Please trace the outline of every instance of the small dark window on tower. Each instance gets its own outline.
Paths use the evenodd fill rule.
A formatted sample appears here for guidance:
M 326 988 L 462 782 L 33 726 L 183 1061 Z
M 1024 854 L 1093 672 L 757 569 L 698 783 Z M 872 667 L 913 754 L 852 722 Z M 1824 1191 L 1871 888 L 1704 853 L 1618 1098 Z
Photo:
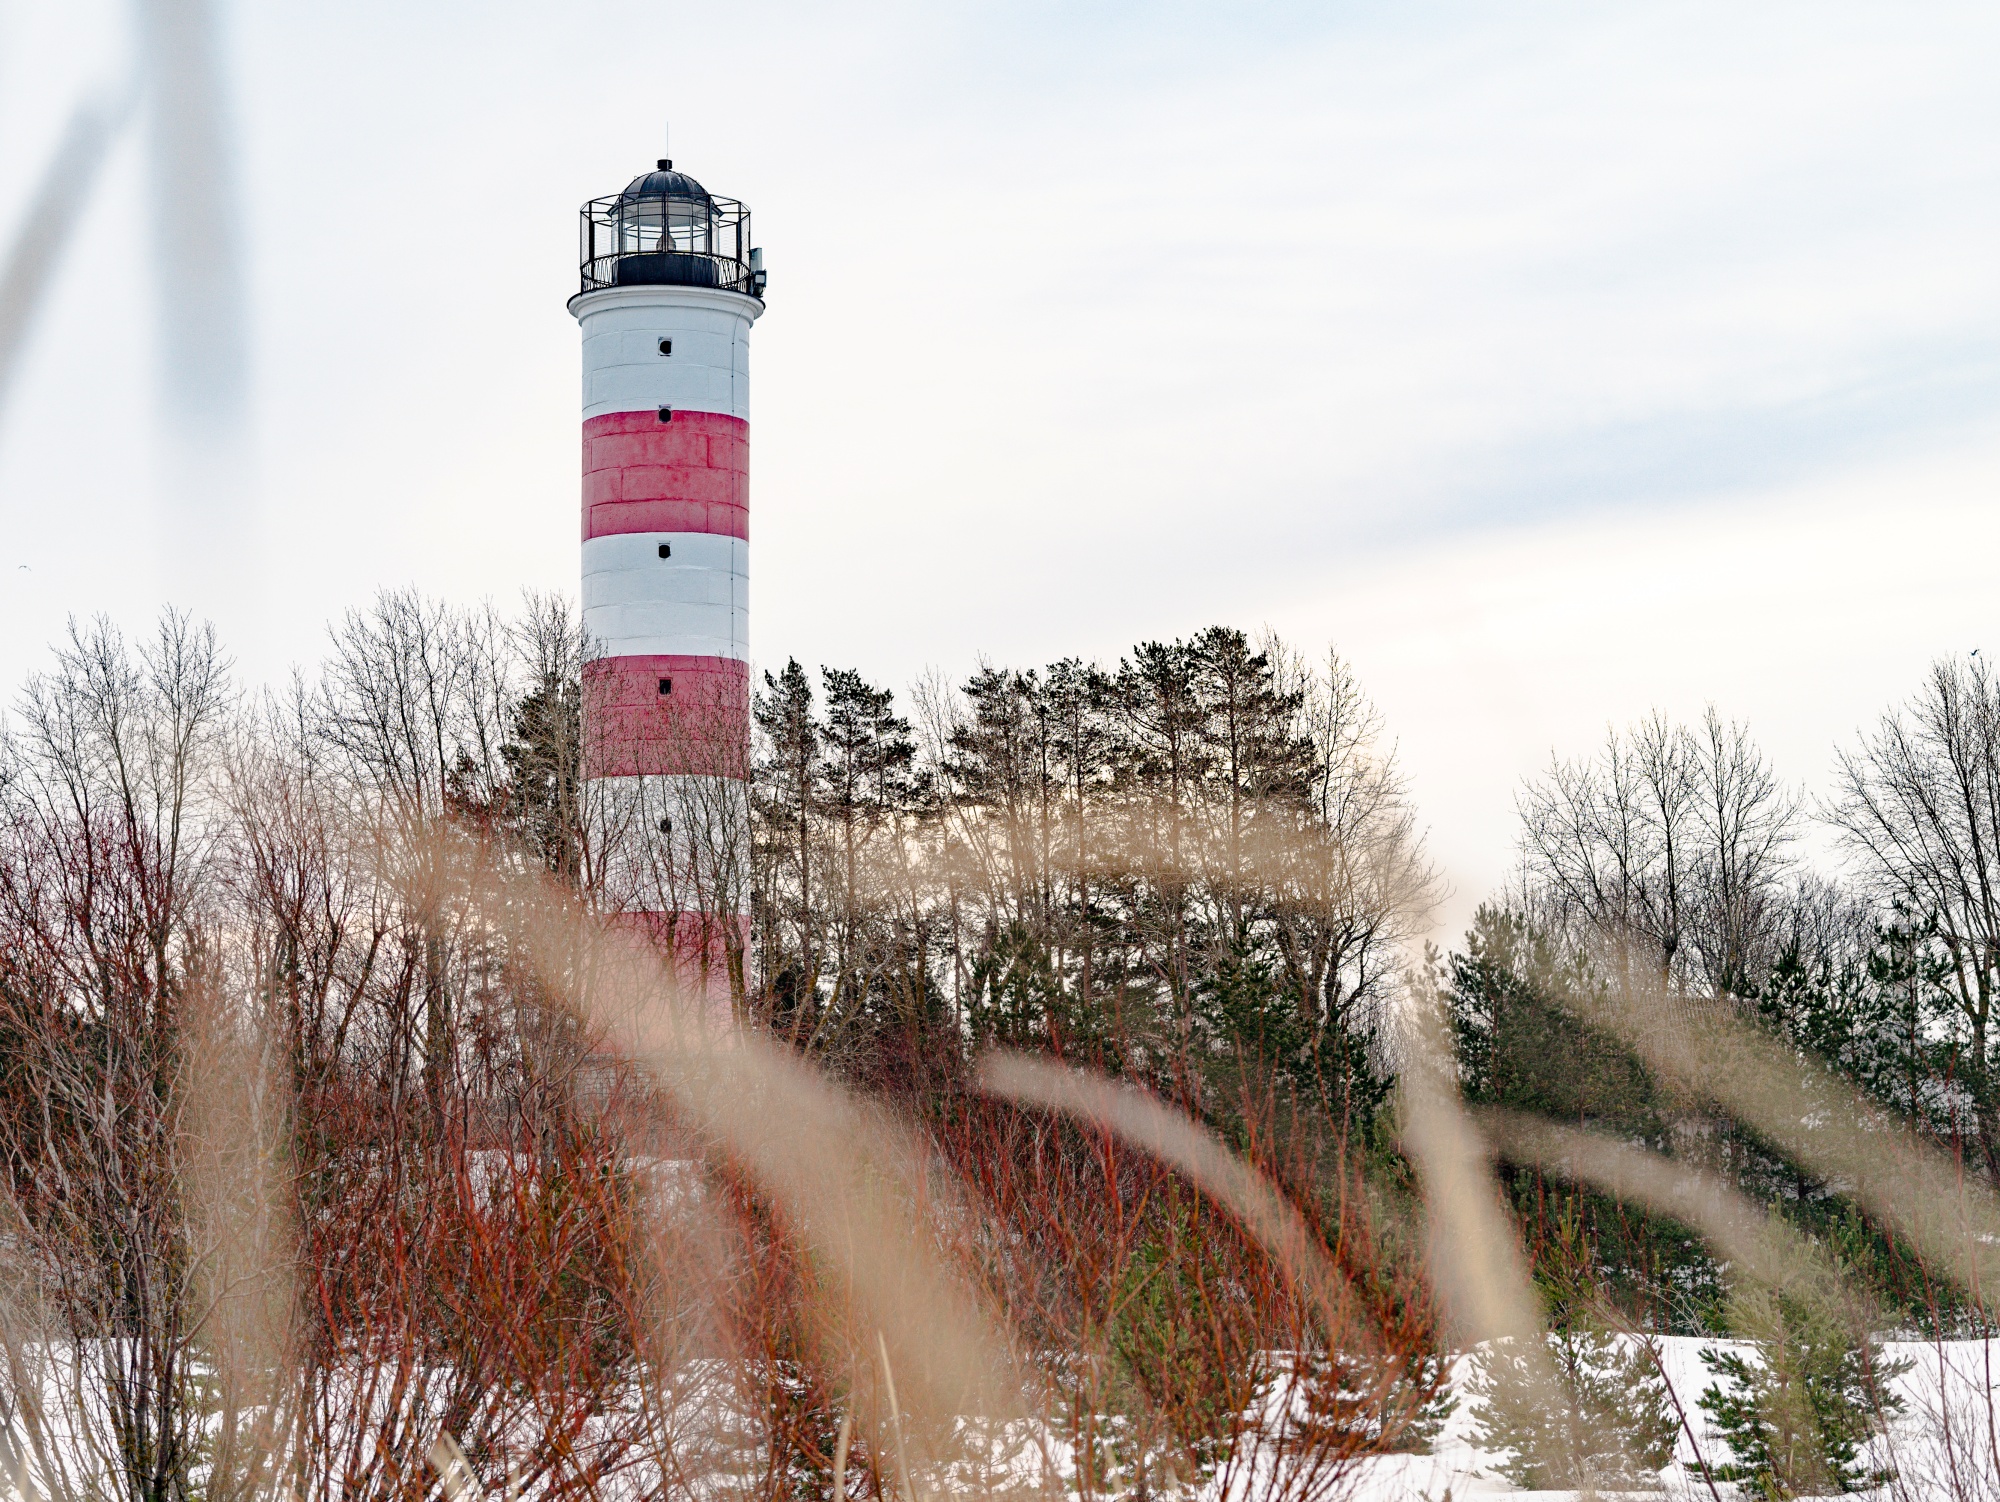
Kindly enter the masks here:
M 672 831 L 671 820 L 668 818 L 660 818 L 658 825 L 658 830 L 663 835 L 670 835 Z
M 667 695 L 671 693 L 672 689 L 672 679 L 668 677 L 662 677 L 658 679 L 658 693 L 661 695 Z
M 670 356 L 672 353 L 672 343 L 671 339 L 665 338 L 659 339 L 658 348 L 660 356 Z
M 671 544 L 662 543 L 658 545 L 658 556 L 662 559 L 669 559 L 672 555 Z
M 660 423 L 667 423 L 671 422 L 673 415 L 673 410 L 671 407 L 663 406 L 658 409 L 657 417 Z

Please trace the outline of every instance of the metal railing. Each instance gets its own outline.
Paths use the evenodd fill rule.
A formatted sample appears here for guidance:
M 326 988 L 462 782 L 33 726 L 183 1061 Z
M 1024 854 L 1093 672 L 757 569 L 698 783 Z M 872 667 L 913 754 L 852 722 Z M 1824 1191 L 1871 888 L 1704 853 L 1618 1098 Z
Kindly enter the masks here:
M 580 279 L 582 292 L 634 285 L 674 285 L 712 288 L 761 297 L 764 276 L 753 263 L 749 212 L 740 202 L 725 198 L 636 198 L 622 194 L 591 200 L 580 210 Z

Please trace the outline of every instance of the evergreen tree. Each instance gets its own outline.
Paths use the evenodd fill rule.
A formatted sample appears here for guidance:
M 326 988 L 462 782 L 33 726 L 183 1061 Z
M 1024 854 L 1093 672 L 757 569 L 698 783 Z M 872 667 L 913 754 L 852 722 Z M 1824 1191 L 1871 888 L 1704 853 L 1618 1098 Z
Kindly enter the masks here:
M 1528 1489 L 1657 1489 L 1660 1471 L 1671 1461 L 1679 1426 L 1661 1369 L 1657 1342 L 1647 1333 L 1615 1333 L 1604 1317 L 1602 1279 L 1595 1248 L 1573 1213 L 1559 1220 L 1536 1262 L 1536 1284 L 1550 1327 L 1546 1340 L 1548 1364 L 1558 1390 L 1554 1405 L 1533 1380 L 1526 1354 L 1502 1342 L 1481 1354 L 1471 1390 L 1483 1401 L 1474 1437 L 1481 1446 L 1507 1455 L 1500 1468 L 1509 1481 Z
M 1576 1121 L 1590 1120 L 1655 1138 L 1662 1128 L 1658 1098 L 1642 1064 L 1613 1037 L 1583 1020 L 1601 984 L 1583 960 L 1568 953 L 1519 910 L 1485 905 L 1478 909 L 1463 952 L 1451 955 L 1442 986 L 1453 1026 L 1464 1092 L 1471 1102 Z
M 1883 1363 L 1866 1335 L 1839 1311 L 1798 1296 L 1755 1294 L 1738 1299 L 1738 1323 L 1756 1333 L 1754 1355 L 1706 1348 L 1700 1353 L 1710 1372 L 1724 1380 L 1707 1388 L 1698 1400 L 1728 1443 L 1734 1459 L 1715 1470 L 1718 1478 L 1743 1484 L 1751 1495 L 1772 1500 L 1864 1490 L 1889 1484 L 1897 1475 L 1892 1468 L 1870 1468 L 1862 1460 L 1864 1446 L 1903 1405 L 1885 1384 L 1908 1368 L 1908 1363 Z
M 582 876 L 582 729 L 580 684 L 574 679 L 547 672 L 516 702 L 511 715 L 512 736 L 500 749 L 508 772 L 505 805 L 520 837 L 546 869 L 566 885 L 577 886 Z
M 1957 1009 L 1946 990 L 1950 963 L 1940 950 L 1934 926 L 1899 912 L 1875 927 L 1866 953 L 1840 953 L 1794 940 L 1785 947 L 1763 981 L 1745 996 L 1767 1027 L 1910 1122 L 1948 1138 L 1951 1132 L 1950 1107 L 1958 1102 L 1938 1085 L 1953 1074 Z
M 1046 1046 L 1064 1050 L 1093 1042 L 1092 1017 L 1069 1015 L 1059 981 L 1051 967 L 1047 948 L 1020 923 L 1005 928 L 974 962 L 968 1023 L 975 1047 L 995 1043 L 1014 1048 Z
M 1658 1489 L 1661 1471 L 1671 1460 L 1678 1428 L 1651 1336 L 1618 1336 L 1600 1327 L 1578 1324 L 1551 1332 L 1545 1342 L 1561 1400 L 1552 1406 L 1532 1384 L 1525 1355 L 1498 1345 L 1482 1354 L 1471 1389 L 1483 1402 L 1474 1433 L 1479 1446 L 1507 1454 L 1499 1469 L 1507 1479 L 1528 1490 Z
M 759 938 L 764 951 L 763 968 L 776 1006 L 772 1021 L 802 1037 L 816 1024 L 820 962 L 816 916 L 813 823 L 821 771 L 822 733 L 814 712 L 814 696 L 810 678 L 795 658 L 776 677 L 767 671 L 752 710 L 760 746 L 752 795 L 758 874 Z

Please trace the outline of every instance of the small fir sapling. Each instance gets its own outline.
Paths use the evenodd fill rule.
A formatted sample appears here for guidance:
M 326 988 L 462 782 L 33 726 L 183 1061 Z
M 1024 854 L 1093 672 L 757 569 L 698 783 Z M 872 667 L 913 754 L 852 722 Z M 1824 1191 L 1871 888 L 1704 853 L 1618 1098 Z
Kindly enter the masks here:
M 1484 1403 L 1473 1435 L 1479 1446 L 1508 1455 L 1498 1469 L 1509 1481 L 1528 1490 L 1657 1489 L 1661 1470 L 1671 1461 L 1678 1429 L 1649 1335 L 1621 1336 L 1604 1329 L 1578 1325 L 1551 1332 L 1546 1341 L 1550 1360 L 1565 1402 L 1552 1409 L 1531 1386 L 1525 1354 L 1496 1347 L 1483 1354 L 1471 1389 Z
M 1707 1387 L 1698 1402 L 1730 1447 L 1734 1460 L 1716 1468 L 1717 1478 L 1741 1484 L 1747 1496 L 1778 1499 L 1868 1490 L 1895 1482 L 1895 1469 L 1869 1465 L 1863 1450 L 1903 1404 L 1885 1385 L 1908 1368 L 1908 1362 L 1887 1363 L 1878 1358 L 1868 1336 L 1840 1313 L 1791 1295 L 1741 1295 L 1735 1323 L 1753 1337 L 1753 1354 L 1704 1348 L 1700 1355 L 1712 1374 L 1723 1380 Z
M 1593 1250 L 1574 1217 L 1566 1214 L 1536 1258 L 1536 1282 L 1551 1324 L 1545 1347 L 1563 1403 L 1551 1408 L 1533 1382 L 1526 1353 L 1499 1343 L 1480 1357 L 1470 1390 L 1483 1401 L 1473 1438 L 1481 1447 L 1507 1455 L 1499 1468 L 1508 1481 L 1530 1490 L 1658 1489 L 1661 1470 L 1671 1461 L 1679 1428 L 1651 1335 L 1619 1332 L 1598 1296 Z

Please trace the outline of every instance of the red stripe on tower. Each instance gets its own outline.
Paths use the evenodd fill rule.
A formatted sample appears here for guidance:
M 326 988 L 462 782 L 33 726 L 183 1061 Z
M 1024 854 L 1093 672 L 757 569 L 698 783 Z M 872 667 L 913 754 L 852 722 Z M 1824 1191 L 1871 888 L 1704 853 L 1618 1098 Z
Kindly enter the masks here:
M 583 335 L 583 616 L 592 647 L 584 677 L 585 772 L 610 900 L 685 967 L 704 971 L 712 995 L 728 942 L 739 942 L 748 905 L 747 806 L 749 680 L 747 619 L 748 483 L 748 333 L 764 306 L 761 253 L 751 247 L 749 212 L 663 162 L 616 194 L 589 202 L 582 210 L 581 289 L 569 304 Z
M 748 539 L 748 423 L 733 415 L 663 407 L 652 411 L 612 413 L 586 420 L 583 431 L 583 538 L 630 532 L 706 532 Z
M 668 654 L 601 657 L 585 666 L 586 775 L 591 778 L 710 775 L 741 779 L 747 777 L 748 664 L 734 659 Z

